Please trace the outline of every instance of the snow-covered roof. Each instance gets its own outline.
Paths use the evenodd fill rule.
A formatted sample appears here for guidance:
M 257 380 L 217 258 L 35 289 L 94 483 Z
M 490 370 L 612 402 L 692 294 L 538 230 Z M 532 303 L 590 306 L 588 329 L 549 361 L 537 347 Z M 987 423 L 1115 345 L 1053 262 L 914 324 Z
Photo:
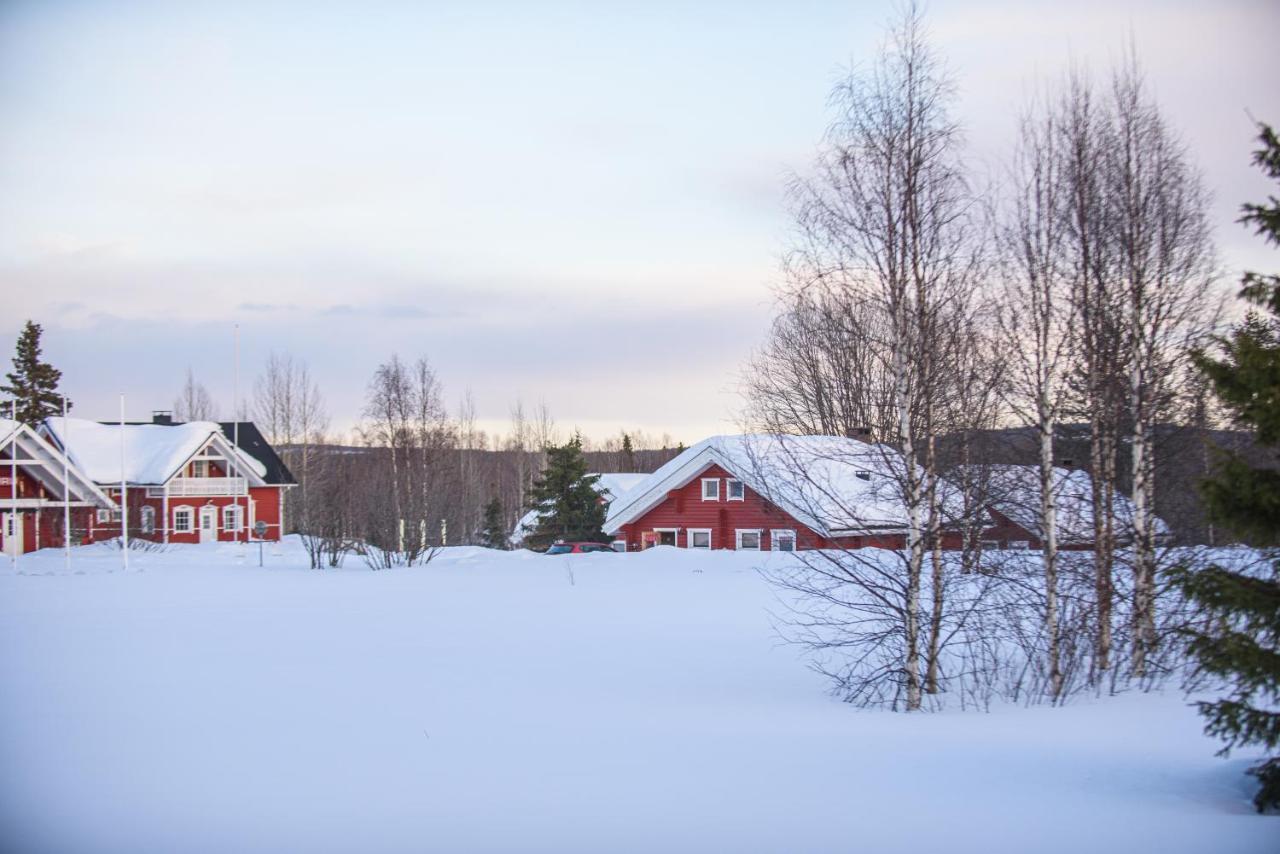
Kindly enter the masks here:
M 630 490 L 650 476 L 646 473 L 605 473 L 596 475 L 590 475 L 598 478 L 594 485 L 606 504 L 611 504 Z M 520 545 L 526 536 L 536 529 L 542 510 L 534 509 L 524 514 L 517 523 L 510 538 L 512 545 Z
M 695 444 L 664 465 L 612 505 L 604 530 L 613 534 L 660 503 L 672 489 L 685 485 L 712 465 L 718 465 L 746 483 L 748 487 L 818 533 L 828 536 L 903 529 L 908 522 L 905 506 L 900 497 L 900 474 L 905 471 L 902 454 L 890 446 L 836 436 L 795 436 L 760 434 L 715 436 Z
M 1035 535 L 1042 536 L 1040 513 L 1040 482 L 1039 467 L 1031 465 L 993 465 L 982 469 L 979 473 L 987 477 L 986 491 L 992 508 Z M 1053 487 L 1059 544 L 1090 543 L 1094 538 L 1091 475 L 1084 470 L 1055 467 L 1053 471 Z M 1120 527 L 1127 527 L 1133 519 L 1134 504 L 1127 496 L 1117 493 L 1114 498 L 1115 517 Z M 1158 517 L 1155 521 L 1156 534 L 1162 536 L 1168 534 L 1169 528 Z
M 106 508 L 112 507 L 112 502 L 75 463 L 72 458 L 64 456 L 60 449 L 26 425 L 10 419 L 0 419 L 0 447 L 4 448 L 7 455 L 12 442 L 18 445 L 16 460 L 33 460 L 35 465 L 22 465 L 23 470 L 43 484 L 53 495 L 77 501 L 84 501 Z M 63 487 L 64 477 L 66 482 L 66 496 Z
M 193 422 L 171 425 L 145 424 L 106 424 L 84 419 L 54 417 L 45 420 L 45 427 L 57 443 L 68 450 L 70 459 L 95 482 L 101 484 L 119 483 L 122 477 L 131 484 L 163 485 L 212 440 L 223 454 L 235 454 L 243 471 L 260 480 L 265 472 L 264 466 L 246 453 L 234 450 L 225 438 L 219 425 L 213 422 Z

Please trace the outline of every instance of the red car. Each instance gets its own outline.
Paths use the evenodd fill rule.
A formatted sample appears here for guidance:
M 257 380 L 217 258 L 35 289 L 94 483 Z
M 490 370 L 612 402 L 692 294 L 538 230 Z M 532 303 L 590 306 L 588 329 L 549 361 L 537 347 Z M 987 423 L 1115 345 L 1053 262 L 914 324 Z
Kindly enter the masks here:
M 615 550 L 610 544 L 594 542 L 557 542 L 549 547 L 545 553 L 549 555 L 576 554 L 596 552 L 611 552 Z

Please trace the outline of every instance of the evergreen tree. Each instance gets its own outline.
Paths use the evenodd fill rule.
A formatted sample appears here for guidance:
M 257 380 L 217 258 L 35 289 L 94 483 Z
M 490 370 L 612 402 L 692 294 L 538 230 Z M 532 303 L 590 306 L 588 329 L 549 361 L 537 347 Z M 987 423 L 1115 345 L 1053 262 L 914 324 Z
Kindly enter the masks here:
M 624 431 L 621 451 L 623 458 L 623 470 L 627 472 L 636 472 L 636 462 L 633 445 L 630 435 Z
M 42 327 L 28 319 L 18 340 L 13 363 L 13 371 L 6 375 L 8 384 L 0 387 L 0 392 L 9 396 L 3 407 L 3 417 L 9 417 L 10 405 L 16 401 L 16 417 L 18 421 L 33 426 L 38 424 L 47 417 L 62 413 L 62 397 L 56 390 L 61 377 L 61 371 L 42 361 L 40 340 Z
M 535 549 L 544 548 L 559 540 L 574 541 L 606 541 L 601 529 L 605 520 L 605 508 L 595 487 L 599 475 L 588 475 L 586 462 L 582 453 L 582 436 L 576 433 L 564 446 L 547 446 L 547 468 L 530 489 L 528 508 L 542 511 L 536 528 L 525 540 L 526 545 Z
M 509 545 L 508 535 L 503 517 L 503 509 L 500 499 L 495 496 L 484 506 L 482 526 L 480 537 L 482 545 L 489 548 L 504 550 L 508 549 Z
M 1226 338 L 1219 340 L 1222 359 L 1196 354 L 1197 364 L 1209 379 L 1215 392 L 1241 425 L 1251 428 L 1259 444 L 1276 450 L 1276 461 L 1268 467 L 1252 467 L 1236 454 L 1223 454 L 1215 475 L 1202 486 L 1210 518 L 1263 550 L 1268 565 L 1262 571 L 1244 571 L 1216 565 L 1195 571 L 1182 567 L 1173 579 L 1205 617 L 1205 628 L 1185 630 L 1198 670 L 1227 681 L 1230 695 L 1217 701 L 1197 704 L 1207 721 L 1206 732 L 1225 741 L 1223 755 L 1236 746 L 1261 745 L 1273 755 L 1250 770 L 1263 784 L 1254 801 L 1259 811 L 1280 808 L 1280 710 L 1280 466 L 1280 389 L 1280 276 L 1249 273 L 1244 277 L 1241 295 L 1257 309 Z M 1280 199 L 1271 196 L 1267 205 L 1244 205 L 1241 222 L 1251 225 L 1271 244 L 1280 246 Z M 1280 141 L 1270 127 L 1261 125 L 1261 147 L 1253 159 L 1272 179 L 1280 181 Z

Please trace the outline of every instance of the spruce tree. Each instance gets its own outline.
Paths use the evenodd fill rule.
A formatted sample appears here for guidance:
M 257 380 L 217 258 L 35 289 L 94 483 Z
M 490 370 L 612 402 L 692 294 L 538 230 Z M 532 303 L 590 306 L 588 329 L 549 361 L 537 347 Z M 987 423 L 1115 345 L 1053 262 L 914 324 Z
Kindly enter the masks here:
M 482 546 L 490 548 L 504 550 L 509 548 L 509 541 L 503 517 L 503 508 L 499 498 L 494 497 L 484 506 L 482 528 L 480 536 Z
M 601 529 L 605 520 L 605 508 L 595 487 L 599 475 L 588 475 L 587 465 L 582 453 L 582 437 L 576 433 L 565 445 L 547 447 L 548 462 L 545 470 L 530 489 L 528 508 L 541 510 L 536 529 L 524 539 L 527 546 L 536 549 L 544 548 L 559 540 L 574 541 L 604 541 L 606 536 Z
M 623 458 L 623 463 L 624 471 L 629 472 L 636 472 L 636 462 L 633 445 L 630 435 L 624 431 L 621 451 Z
M 40 325 L 28 320 L 19 337 L 13 362 L 13 370 L 6 375 L 8 385 L 0 386 L 0 392 L 9 396 L 3 407 L 3 417 L 9 417 L 11 405 L 16 402 L 16 420 L 34 427 L 49 416 L 60 414 L 62 410 L 62 397 L 56 390 L 61 377 L 61 371 L 42 361 L 40 340 L 42 332 Z
M 1262 783 L 1254 802 L 1259 811 L 1280 808 L 1280 666 L 1280 326 L 1280 276 L 1249 273 L 1243 279 L 1241 296 L 1255 307 L 1244 322 L 1219 342 L 1221 359 L 1197 352 L 1195 360 L 1238 423 L 1252 430 L 1259 445 L 1273 450 L 1275 457 L 1267 467 L 1252 466 L 1236 453 L 1222 454 L 1215 475 L 1204 483 L 1203 491 L 1210 518 L 1263 551 L 1266 567 L 1248 572 L 1215 564 L 1198 570 L 1183 568 L 1174 573 L 1174 581 L 1203 616 L 1202 627 L 1184 630 L 1199 671 L 1226 681 L 1230 693 L 1221 700 L 1197 704 L 1206 721 L 1206 732 L 1224 741 L 1223 755 L 1233 748 L 1255 745 L 1263 747 L 1272 755 L 1250 770 Z M 1244 205 L 1241 222 L 1250 225 L 1271 244 L 1280 246 L 1280 200 L 1273 195 L 1265 205 Z M 1260 125 L 1262 146 L 1253 159 L 1273 180 L 1280 181 L 1280 142 L 1271 127 Z

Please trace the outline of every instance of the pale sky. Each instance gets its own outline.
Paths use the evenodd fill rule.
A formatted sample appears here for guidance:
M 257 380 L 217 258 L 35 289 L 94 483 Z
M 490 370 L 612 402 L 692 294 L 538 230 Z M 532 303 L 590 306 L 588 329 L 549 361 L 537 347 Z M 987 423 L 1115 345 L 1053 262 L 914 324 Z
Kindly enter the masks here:
M 692 441 L 735 428 L 741 367 L 763 338 L 788 226 L 781 190 L 789 171 L 805 169 L 828 120 L 826 94 L 845 66 L 867 61 L 895 4 L 881 2 L 679 3 L 131 3 L 4 0 L 0 5 L 0 355 L 6 367 L 17 332 L 27 317 L 45 325 L 45 349 L 82 417 L 113 418 L 122 391 L 132 418 L 170 407 L 189 366 L 231 412 L 233 324 L 241 325 L 243 390 L 272 348 L 304 359 L 321 382 L 336 427 L 347 428 L 359 413 L 368 377 L 393 352 L 435 364 L 452 405 L 470 387 L 485 426 L 502 430 L 512 400 L 545 401 L 560 425 L 601 437 L 627 427 Z M 972 161 L 979 170 L 997 170 L 1028 91 L 1077 62 L 1103 72 L 1132 36 L 1169 121 L 1182 131 L 1216 198 L 1214 216 L 1228 277 L 1247 266 L 1276 269 L 1276 256 L 1232 222 L 1239 204 L 1271 189 L 1249 163 L 1254 117 L 1280 124 L 1280 2 L 967 2 L 936 0 L 928 6 L 935 44 L 956 75 Z

